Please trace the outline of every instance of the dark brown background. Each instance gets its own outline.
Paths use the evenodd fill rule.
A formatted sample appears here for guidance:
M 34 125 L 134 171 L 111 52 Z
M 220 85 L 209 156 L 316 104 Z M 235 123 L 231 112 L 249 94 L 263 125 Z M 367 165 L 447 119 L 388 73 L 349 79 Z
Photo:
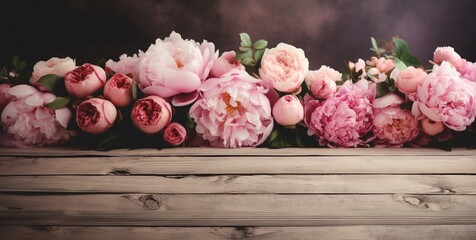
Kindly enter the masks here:
M 53 56 L 63 57 L 68 56 L 76 59 L 78 64 L 98 61 L 101 57 L 117 59 L 121 53 L 134 54 L 139 49 L 145 50 L 157 38 L 164 38 L 174 30 L 181 33 L 183 37 L 193 39 L 200 42 L 204 39 L 214 42 L 219 51 L 236 50 L 239 43 L 238 32 L 249 32 L 254 41 L 260 38 L 268 39 L 271 47 L 280 42 L 286 42 L 304 49 L 310 61 L 310 68 L 315 69 L 324 63 L 342 71 L 345 61 L 369 57 L 370 36 L 383 40 L 399 35 L 410 43 L 410 51 L 420 59 L 425 62 L 432 57 L 433 50 L 438 46 L 452 45 L 463 57 L 476 62 L 476 13 L 476 0 L 401 0 L 397 1 L 383 0 L 337 0 L 333 1 L 315 0 L 263 0 L 259 1 L 211 0 L 194 1 L 154 0 L 129 1 L 125 0 L 86 0 L 32 1 L 18 0 L 2 3 L 0 18 L 2 25 L 0 64 L 8 64 L 13 55 L 17 54 L 30 61 L 30 68 L 36 61 L 48 59 Z

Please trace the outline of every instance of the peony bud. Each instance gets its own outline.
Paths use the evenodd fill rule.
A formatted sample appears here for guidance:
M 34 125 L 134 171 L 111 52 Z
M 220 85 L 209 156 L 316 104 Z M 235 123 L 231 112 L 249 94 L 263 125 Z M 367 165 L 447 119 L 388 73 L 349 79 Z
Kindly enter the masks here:
M 179 123 L 175 122 L 171 122 L 165 129 L 163 135 L 164 140 L 170 145 L 175 146 L 177 146 L 181 144 L 186 140 L 187 136 L 187 132 L 185 128 Z
M 246 69 L 245 68 L 240 62 L 235 59 L 236 53 L 233 51 L 223 52 L 222 54 L 215 62 L 211 71 L 211 75 L 216 78 L 220 77 L 226 73 L 236 69 L 244 71 Z
M 400 92 L 407 94 L 413 93 L 416 92 L 419 84 L 421 82 L 426 78 L 428 74 L 423 70 L 419 68 L 415 68 L 412 66 L 403 70 L 399 73 L 395 83 Z
M 114 105 L 109 101 L 104 99 L 98 98 L 92 98 L 82 102 L 78 107 L 76 113 L 76 121 L 79 127 L 84 131 L 90 134 L 99 134 L 104 132 L 110 128 L 114 122 L 117 116 L 117 111 Z
M 77 98 L 82 98 L 93 94 L 99 90 L 104 87 L 106 80 L 106 75 L 105 70 L 98 66 L 90 64 L 84 64 L 76 68 L 65 75 L 65 86 L 67 91 L 70 96 Z
M 115 106 L 120 107 L 124 107 L 130 105 L 132 101 L 132 88 L 133 80 L 129 77 L 120 73 L 117 73 L 107 81 L 104 87 L 104 97 L 112 102 Z
M 460 55 L 457 53 L 455 51 L 453 47 L 438 47 L 434 52 L 434 57 L 433 61 L 437 64 L 441 64 L 443 61 L 447 61 L 448 62 L 454 66 L 458 65 L 461 59 L 462 59 Z
M 9 97 L 8 99 L 7 94 L 8 90 L 13 86 L 10 84 L 4 83 L 6 84 L 0 84 L 0 109 L 3 109 L 9 102 Z
M 292 126 L 298 123 L 303 119 L 304 115 L 304 110 L 302 105 L 297 97 L 293 95 L 285 95 L 279 99 L 273 107 L 272 112 L 274 118 L 277 123 L 284 126 Z
M 162 98 L 157 96 L 152 95 L 138 100 L 135 103 L 131 113 L 132 122 L 138 129 L 145 133 L 150 134 L 154 134 L 159 132 L 166 126 L 170 123 L 172 115 L 171 105 Z
M 322 78 L 324 79 L 319 79 L 313 82 L 311 86 L 311 92 L 316 98 L 325 99 L 329 98 L 330 97 L 337 91 L 337 87 L 336 82 L 328 78 Z
M 444 124 L 441 122 L 436 122 L 427 118 L 425 118 L 421 120 L 422 131 L 431 136 L 434 136 L 444 131 Z

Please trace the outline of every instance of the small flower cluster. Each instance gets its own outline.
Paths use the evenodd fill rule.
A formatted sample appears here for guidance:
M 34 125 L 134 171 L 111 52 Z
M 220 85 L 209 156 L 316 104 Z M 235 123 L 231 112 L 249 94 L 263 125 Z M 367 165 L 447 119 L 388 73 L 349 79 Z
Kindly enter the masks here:
M 425 146 L 458 138 L 462 134 L 474 138 L 476 110 L 476 64 L 463 58 L 451 47 L 437 47 L 427 68 L 408 52 L 408 45 L 403 39 L 393 38 L 390 50 L 380 48 L 375 39 L 371 38 L 375 56 L 348 63 L 343 73 L 323 64 L 316 70 L 310 69 L 304 50 L 286 43 L 280 43 L 269 49 L 266 40 L 259 40 L 253 43 L 247 33 L 240 33 L 241 44 L 238 51 L 225 51 L 220 55 L 214 44 L 205 40 L 200 43 L 183 37 L 173 31 L 168 38 L 159 39 L 147 49 L 130 56 L 124 54 L 116 61 L 111 59 L 102 64 L 85 63 L 78 66 L 72 58 L 53 57 L 35 64 L 26 84 L 13 82 L 27 65 L 16 58 L 16 69 L 9 72 L 2 68 L 0 91 L 1 127 L 0 145 L 18 147 L 94 143 L 99 148 L 142 146 L 169 147 L 185 146 L 240 147 L 383 147 Z M 83 137 L 84 143 L 74 141 Z

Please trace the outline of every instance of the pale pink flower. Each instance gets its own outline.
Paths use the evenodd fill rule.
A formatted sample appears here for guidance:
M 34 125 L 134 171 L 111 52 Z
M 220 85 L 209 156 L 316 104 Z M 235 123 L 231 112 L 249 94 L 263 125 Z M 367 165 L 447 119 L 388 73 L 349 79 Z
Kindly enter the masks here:
M 139 55 L 135 54 L 132 56 L 127 56 L 126 54 L 122 54 L 119 58 L 119 61 L 116 62 L 111 59 L 110 59 L 106 62 L 105 66 L 110 69 L 116 73 L 120 73 L 124 75 L 130 75 L 134 76 L 136 72 L 136 67 L 140 59 L 140 58 L 143 54 L 143 52 L 139 51 Z
M 444 61 L 448 62 L 454 66 L 457 66 L 462 58 L 459 54 L 455 52 L 454 48 L 449 46 L 445 46 L 447 47 L 437 47 L 434 52 L 433 54 L 434 56 L 433 60 L 436 64 L 440 64 Z
M 426 117 L 436 122 L 441 122 L 449 128 L 456 131 L 463 131 L 468 126 L 472 124 L 475 118 L 476 112 L 476 96 L 474 85 L 468 80 L 460 77 L 460 74 L 449 62 L 443 61 L 440 66 L 434 65 L 432 72 L 419 84 L 412 110 L 413 114 L 419 119 Z
M 412 66 L 400 71 L 397 78 L 395 80 L 395 84 L 401 93 L 408 94 L 414 93 L 416 92 L 419 84 L 426 78 L 428 74 L 423 70 L 420 68 L 415 68 Z
M 273 120 L 269 101 L 265 95 L 267 89 L 259 84 L 261 81 L 251 76 L 244 71 L 234 70 L 218 78 L 212 78 L 203 83 L 200 89 L 202 98 L 195 102 L 190 109 L 189 113 L 196 123 L 196 132 L 204 139 L 210 142 L 212 146 L 219 147 L 232 147 L 257 146 L 264 142 L 271 132 L 273 128 Z
M 272 114 L 275 121 L 279 124 L 283 126 L 292 126 L 298 124 L 302 119 L 303 121 L 304 113 L 303 107 L 299 99 L 295 95 L 287 94 L 289 95 L 282 96 L 275 104 L 272 109 Z
M 36 82 L 42 77 L 49 74 L 53 74 L 58 76 L 63 77 L 70 71 L 75 70 L 76 66 L 75 60 L 68 57 L 64 58 L 53 57 L 46 61 L 39 61 L 34 65 L 32 75 L 29 81 L 33 85 L 39 87 L 39 89 L 43 91 L 47 91 L 47 89 L 40 85 Z
M 349 61 L 348 64 L 350 70 L 354 70 L 356 73 L 360 71 L 362 71 L 362 75 L 359 77 L 362 79 L 367 76 L 366 71 L 366 64 L 364 60 L 360 58 L 359 58 L 357 62 L 355 63 Z
M 92 95 L 98 91 L 103 88 L 106 82 L 106 75 L 105 70 L 98 66 L 87 63 L 80 66 L 69 72 L 65 76 L 65 86 L 67 91 L 69 95 L 75 98 L 83 98 Z
M 443 132 L 445 128 L 444 124 L 441 122 L 437 122 L 433 121 L 426 117 L 421 120 L 421 124 L 423 132 L 424 132 L 430 136 L 434 136 L 438 134 Z
M 468 80 L 476 83 L 476 63 L 468 62 L 465 66 L 460 72 L 461 73 L 461 77 L 466 79 Z
M 151 45 L 147 51 L 142 56 L 137 65 L 135 79 L 140 89 L 147 95 L 155 95 L 167 99 L 171 98 L 171 101 L 174 106 L 185 106 L 195 101 L 198 96 L 197 91 L 201 84 L 208 76 L 218 55 L 218 51 L 215 52 L 215 45 L 205 40 L 200 44 L 192 40 L 185 40 L 181 38 L 180 34 L 173 32 L 165 40 L 157 39 L 156 43 Z
M 82 102 L 78 106 L 76 113 L 76 121 L 79 127 L 85 132 L 91 134 L 99 134 L 107 131 L 113 124 L 117 116 L 117 110 L 113 104 L 109 101 L 101 98 L 91 98 L 87 100 Z
M 324 99 L 328 98 L 334 94 L 337 90 L 336 81 L 342 81 L 342 74 L 339 72 L 327 66 L 323 65 L 317 70 L 313 71 L 309 71 L 306 76 L 305 81 L 307 86 L 311 91 L 312 95 L 317 98 Z
M 173 146 L 178 146 L 182 144 L 187 138 L 187 132 L 185 128 L 179 123 L 175 122 L 171 122 L 165 129 L 163 135 L 164 140 L 170 145 Z
M 372 56 L 370 61 L 366 61 L 367 65 L 371 67 L 373 67 L 377 69 L 379 73 L 386 74 L 392 70 L 395 66 L 395 64 L 393 60 L 391 59 L 387 59 L 383 57 L 378 58 L 374 56 Z
M 237 54 L 233 51 L 228 51 L 223 53 L 222 54 L 215 62 L 213 67 L 211 71 L 211 75 L 214 77 L 219 77 L 230 71 L 235 70 L 233 69 L 241 70 L 245 70 L 245 67 L 235 58 Z
M 116 106 L 121 107 L 125 107 L 131 104 L 133 99 L 132 90 L 133 80 L 129 77 L 120 73 L 116 73 L 107 81 L 104 87 L 104 97 L 110 101 Z
M 172 109 L 169 103 L 162 98 L 161 97 L 152 95 L 140 99 L 136 101 L 133 108 L 131 112 L 131 118 L 133 123 L 136 128 L 145 133 L 150 134 L 155 134 L 159 132 L 167 126 L 171 122 L 172 116 Z
M 18 147 L 37 146 L 45 146 L 59 144 L 65 142 L 77 133 L 66 129 L 71 118 L 71 112 L 68 108 L 64 108 L 53 110 L 45 107 L 44 105 L 55 100 L 56 96 L 50 93 L 41 92 L 29 85 L 18 85 L 9 89 L 8 93 L 11 99 L 4 109 L 1 114 L 1 124 L 5 133 L 0 138 L 0 144 L 4 146 L 14 146 Z
M 407 110 L 401 109 L 399 105 L 405 101 L 396 94 L 392 93 L 380 98 L 375 99 L 373 103 L 374 109 L 374 119 L 373 117 L 374 132 L 376 137 L 375 142 L 381 144 L 392 146 L 401 146 L 406 143 L 409 142 L 418 137 L 420 131 L 417 119 L 413 116 L 411 112 Z
M 268 86 L 272 87 L 281 92 L 290 93 L 297 91 L 300 89 L 301 84 L 304 80 L 309 68 L 309 62 L 305 55 L 304 51 L 301 49 L 285 43 L 280 43 L 274 48 L 270 49 L 266 49 L 261 61 L 261 65 L 259 72 L 260 77 Z
M 305 122 L 308 128 L 308 135 L 315 135 L 318 139 L 321 146 L 326 145 L 330 147 L 355 147 L 366 144 L 373 140 L 372 126 L 373 113 L 372 102 L 375 97 L 375 86 L 364 79 L 354 84 L 349 80 L 344 83 L 338 90 L 336 94 L 324 101 L 314 100 L 307 100 L 305 108 Z

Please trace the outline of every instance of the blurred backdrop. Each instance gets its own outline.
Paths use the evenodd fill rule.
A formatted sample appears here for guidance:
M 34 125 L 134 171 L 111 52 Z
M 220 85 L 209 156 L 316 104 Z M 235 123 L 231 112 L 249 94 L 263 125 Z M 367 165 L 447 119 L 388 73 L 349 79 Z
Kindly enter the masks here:
M 471 61 L 476 61 L 476 0 L 401 0 L 397 1 L 385 0 L 336 0 L 332 1 L 320 0 L 241 0 L 203 0 L 199 1 L 155 0 L 79 0 L 35 1 L 16 0 L 2 2 L 0 18 L 2 26 L 0 61 L 2 65 L 8 64 L 15 54 L 29 61 L 29 67 L 40 60 L 46 60 L 52 56 L 63 57 L 69 56 L 77 60 L 78 65 L 87 62 L 94 63 L 102 58 L 116 60 L 122 53 L 135 54 L 139 49 L 144 50 L 158 38 L 164 38 L 174 30 L 184 37 L 200 42 L 204 39 L 213 42 L 220 51 L 237 50 L 239 43 L 239 32 L 249 32 L 253 41 L 261 38 L 269 41 L 269 47 L 285 42 L 303 49 L 309 59 L 311 69 L 317 69 L 322 63 L 342 71 L 345 61 L 370 57 L 370 36 L 382 41 L 399 35 L 410 43 L 410 51 L 422 61 L 430 60 L 435 47 L 452 45 L 461 56 Z

